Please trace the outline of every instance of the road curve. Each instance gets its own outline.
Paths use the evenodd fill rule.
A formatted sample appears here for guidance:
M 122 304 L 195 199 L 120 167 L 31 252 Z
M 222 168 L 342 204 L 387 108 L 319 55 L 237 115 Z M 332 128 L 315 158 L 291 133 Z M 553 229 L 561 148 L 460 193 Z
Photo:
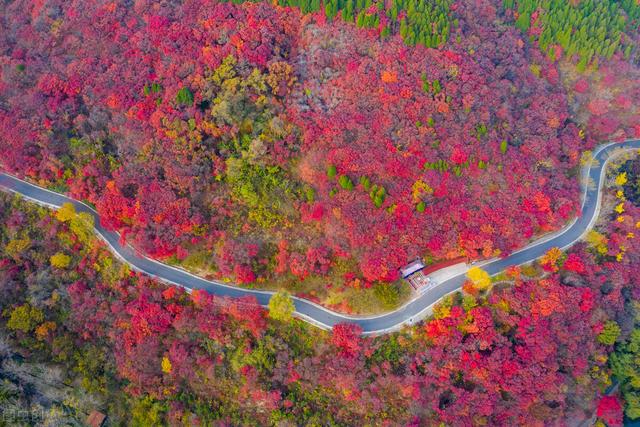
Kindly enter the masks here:
M 267 306 L 273 292 L 238 288 L 222 283 L 201 278 L 184 271 L 140 255 L 130 245 L 121 245 L 118 233 L 108 230 L 101 226 L 97 212 L 87 205 L 63 195 L 26 182 L 5 173 L 0 173 L 0 186 L 2 190 L 19 194 L 27 199 L 51 208 L 59 208 L 65 203 L 72 203 L 78 212 L 86 212 L 94 217 L 96 232 L 108 245 L 115 255 L 135 269 L 166 282 L 190 290 L 197 289 L 206 291 L 217 296 L 232 297 L 254 296 L 260 305 Z M 599 147 L 593 154 L 593 160 L 588 167 L 583 168 L 581 177 L 584 183 L 582 210 L 580 216 L 563 229 L 553 235 L 544 237 L 507 257 L 490 260 L 482 264 L 482 268 L 492 275 L 496 274 L 510 266 L 528 263 L 540 257 L 552 247 L 567 248 L 579 240 L 594 224 L 598 214 L 604 173 L 608 161 L 617 153 L 634 149 L 640 149 L 640 139 L 616 143 L 610 143 Z M 466 279 L 464 273 L 444 281 L 433 288 L 419 295 L 401 307 L 391 312 L 375 316 L 350 316 L 332 311 L 305 299 L 293 297 L 297 316 L 320 328 L 329 329 L 337 323 L 348 322 L 360 324 L 365 334 L 385 334 L 399 329 L 404 325 L 414 323 L 425 317 L 430 311 L 432 306 L 444 296 L 458 290 Z

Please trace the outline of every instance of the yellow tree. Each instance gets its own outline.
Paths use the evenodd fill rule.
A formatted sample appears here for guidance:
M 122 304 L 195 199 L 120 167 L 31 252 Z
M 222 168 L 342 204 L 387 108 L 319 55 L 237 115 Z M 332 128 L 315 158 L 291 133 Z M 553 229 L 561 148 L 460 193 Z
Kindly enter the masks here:
M 626 184 L 627 182 L 627 174 L 625 171 L 617 176 L 615 180 L 615 184 L 618 186 L 622 186 Z
M 55 215 L 58 220 L 64 222 L 68 221 L 72 219 L 76 216 L 76 212 L 74 207 L 73 204 L 69 203 L 64 203 L 61 208 L 57 211 Z
M 433 314 L 434 318 L 439 319 L 444 319 L 449 317 L 451 313 L 451 309 L 453 305 L 453 299 L 450 294 L 441 299 L 438 303 L 434 305 L 433 310 Z
M 540 259 L 540 263 L 544 266 L 548 267 L 552 271 L 556 272 L 559 269 L 558 262 L 563 256 L 563 252 L 557 247 L 553 247 Z
M 70 230 L 78 237 L 81 242 L 85 243 L 89 242 L 89 241 L 92 236 L 92 231 L 94 224 L 94 217 L 87 213 L 81 212 L 72 218 L 69 224 Z
M 600 254 L 606 254 L 608 251 L 608 241 L 607 237 L 600 233 L 594 230 L 590 230 L 587 234 L 585 239 L 590 246 L 594 249 Z
M 39 324 L 44 320 L 44 314 L 41 310 L 26 303 L 11 310 L 7 323 L 7 327 L 12 330 L 19 330 L 25 333 L 32 331 Z
M 489 274 L 485 271 L 478 267 L 472 267 L 467 273 L 467 277 L 472 283 L 475 289 L 479 291 L 485 290 L 489 288 L 491 284 L 491 280 Z
M 268 305 L 269 311 L 269 315 L 271 318 L 285 322 L 289 322 L 290 321 L 295 310 L 295 307 L 292 298 L 288 292 L 278 292 L 271 297 Z
M 62 269 L 66 268 L 70 264 L 71 258 L 71 257 L 63 253 L 59 252 L 50 257 L 51 266 Z
M 172 369 L 172 365 L 170 359 L 167 357 L 165 356 L 162 358 L 161 365 L 162 372 L 167 373 L 171 373 Z
M 21 254 L 30 246 L 31 242 L 28 236 L 23 239 L 18 239 L 10 240 L 7 244 L 5 248 L 6 254 L 13 258 L 15 258 Z

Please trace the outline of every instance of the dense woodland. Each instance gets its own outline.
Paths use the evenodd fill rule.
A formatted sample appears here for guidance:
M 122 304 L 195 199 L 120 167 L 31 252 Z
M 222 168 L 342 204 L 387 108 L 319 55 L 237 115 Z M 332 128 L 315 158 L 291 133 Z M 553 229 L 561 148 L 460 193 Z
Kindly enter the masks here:
M 265 311 L 251 299 L 231 300 L 160 285 L 118 263 L 90 231 L 92 223 L 67 207 L 55 213 L 0 193 L 0 306 L 1 310 L 0 405 L 8 413 L 30 401 L 33 422 L 50 423 L 83 419 L 94 409 L 108 414 L 112 425 L 124 424 L 144 426 L 223 423 L 234 425 L 362 425 L 367 424 L 544 425 L 597 416 L 611 426 L 620 425 L 623 404 L 629 417 L 639 416 L 636 361 L 640 292 L 637 271 L 640 260 L 640 206 L 625 195 L 637 190 L 640 176 L 629 172 L 639 161 L 624 163 L 612 178 L 600 226 L 567 254 L 552 249 L 536 266 L 513 268 L 485 283 L 482 275 L 471 274 L 463 292 L 440 302 L 430 320 L 402 332 L 376 338 L 363 338 L 355 325 L 341 324 L 328 334 L 290 316 L 284 300 Z M 625 402 L 614 395 L 597 398 L 611 383 L 612 372 L 619 379 Z
M 398 282 L 398 268 L 419 256 L 428 264 L 461 257 L 476 259 L 507 254 L 539 235 L 559 228 L 577 214 L 580 206 L 578 172 L 586 153 L 599 142 L 640 136 L 639 4 L 633 0 L 388 0 L 281 0 L 277 2 L 17 1 L 0 3 L 0 168 L 94 205 L 107 225 L 144 253 L 209 277 L 245 286 L 284 289 L 342 311 L 370 312 L 394 308 L 408 297 L 407 286 Z M 66 208 L 54 213 L 0 194 L 0 407 L 14 415 L 28 405 L 31 420 L 15 419 L 7 424 L 82 422 L 92 409 L 108 413 L 111 424 L 352 425 L 547 425 L 596 416 L 610 427 L 640 415 L 639 353 L 640 161 L 627 159 L 613 173 L 598 228 L 567 253 L 552 249 L 536 266 L 511 269 L 491 279 L 474 269 L 462 292 L 442 301 L 425 323 L 385 337 L 362 338 L 354 325 L 340 325 L 328 334 L 290 317 L 284 293 L 266 311 L 249 299 L 227 300 L 165 287 L 120 265 L 92 235 L 90 218 Z M 616 376 L 620 392 L 604 394 Z
M 568 94 L 547 42 L 557 29 L 528 37 L 515 27 L 539 28 L 512 24 L 516 9 L 487 1 L 391 3 L 389 9 L 360 3 L 326 4 L 331 13 L 311 7 L 283 8 L 261 3 L 202 3 L 194 0 L 180 5 L 150 3 L 32 2 L 24 0 L 3 4 L 1 47 L 0 136 L 6 149 L 1 163 L 7 170 L 95 204 L 107 226 L 117 230 L 143 252 L 209 276 L 245 285 L 283 288 L 344 310 L 368 311 L 394 306 L 406 295 L 404 287 L 386 284 L 398 279 L 398 268 L 417 256 L 431 262 L 463 256 L 472 259 L 508 253 L 538 234 L 560 227 L 578 211 L 578 184 L 575 178 L 581 154 L 595 143 L 582 126 L 594 115 L 606 119 L 610 100 L 590 100 L 589 82 L 581 83 L 582 99 Z M 599 11 L 617 17 L 604 32 L 621 39 L 632 23 L 620 23 L 624 8 Z M 355 26 L 363 10 L 377 12 L 390 30 Z M 599 48 L 589 59 L 603 52 L 603 61 L 623 61 L 630 42 L 621 40 L 612 54 Z M 598 129 L 633 133 L 628 122 L 606 123 Z M 587 106 L 584 123 L 571 119 L 575 104 Z M 566 48 L 581 54 L 582 38 Z M 600 37 L 589 20 L 587 36 Z M 333 16 L 338 9 L 345 19 Z

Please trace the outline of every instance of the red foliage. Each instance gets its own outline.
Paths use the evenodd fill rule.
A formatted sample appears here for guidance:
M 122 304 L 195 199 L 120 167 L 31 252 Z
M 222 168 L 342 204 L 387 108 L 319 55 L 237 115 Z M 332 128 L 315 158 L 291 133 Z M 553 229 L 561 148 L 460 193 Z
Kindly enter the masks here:
M 588 108 L 591 113 L 598 116 L 606 114 L 609 108 L 609 103 L 607 100 L 603 99 L 594 99 L 588 104 Z
M 568 271 L 571 271 L 580 274 L 585 272 L 585 266 L 579 255 L 575 253 L 570 253 L 567 257 L 563 265 L 563 268 Z
M 620 400 L 615 396 L 603 396 L 598 403 L 597 412 L 597 416 L 603 420 L 609 427 L 617 427 L 623 425 L 623 419 L 622 406 Z
M 620 55 L 615 55 L 611 60 L 601 63 L 597 72 L 584 74 L 569 83 L 573 85 L 575 93 L 575 107 L 578 113 L 576 117 L 585 125 L 585 131 L 594 138 L 601 140 L 615 140 L 635 137 L 634 127 L 638 126 L 640 109 L 637 102 L 633 102 L 640 94 L 640 68 L 632 64 L 633 61 L 626 60 Z
M 579 150 L 590 147 L 581 141 L 558 83 L 556 67 L 534 49 L 526 49 L 516 30 L 497 26 L 496 8 L 488 2 L 459 2 L 451 9 L 466 31 L 458 31 L 461 40 L 440 50 L 405 46 L 399 36 L 382 40 L 347 23 L 328 23 L 321 13 L 301 18 L 297 11 L 275 8 L 266 3 L 194 2 L 157 7 L 142 0 L 131 7 L 124 4 L 66 1 L 33 8 L 30 0 L 22 0 L 6 5 L 6 16 L 15 16 L 0 37 L 7 49 L 2 68 L 0 130 L 6 169 L 69 187 L 72 194 L 95 203 L 106 226 L 123 230 L 142 251 L 154 256 L 186 258 L 186 251 L 207 251 L 221 276 L 248 282 L 261 275 L 285 274 L 284 262 L 297 277 L 328 272 L 330 257 L 344 255 L 356 258 L 365 281 L 395 281 L 398 268 L 428 249 L 435 258 L 492 256 L 519 247 L 534 233 L 559 227 L 578 208 L 578 186 L 568 172 L 578 165 Z M 248 79 L 252 69 L 268 74 L 276 63 L 287 62 L 297 82 L 267 98 L 265 107 L 274 117 L 263 164 L 282 167 L 291 182 L 313 189 L 314 201 L 296 201 L 290 224 L 265 232 L 237 212 L 245 208 L 230 193 L 224 178 L 229 154 L 220 148 L 242 139 L 241 126 L 209 114 L 212 102 L 211 72 L 230 56 L 236 60 L 240 79 Z M 330 163 L 355 183 L 353 191 L 341 190 L 325 173 Z M 363 177 L 386 192 L 379 209 L 359 181 Z M 271 251 L 271 242 L 283 239 L 298 243 L 287 262 L 284 251 Z M 535 78 L 528 68 L 531 61 L 542 65 L 546 79 Z M 194 103 L 177 103 L 176 94 L 189 88 Z M 427 204 L 423 213 L 414 209 L 419 200 Z M 605 120 L 597 126 L 606 130 L 614 124 Z M 502 140 L 508 141 L 508 152 L 500 153 Z M 283 137 L 275 136 L 284 128 L 293 130 Z M 247 250 L 246 243 L 259 246 L 257 251 Z M 440 162 L 441 169 L 423 166 Z
M 356 324 L 348 323 L 342 323 L 334 326 L 332 332 L 332 342 L 340 351 L 345 356 L 350 357 L 354 357 L 358 355 L 361 349 L 362 344 L 361 341 L 362 328 Z
M 589 84 L 585 79 L 581 79 L 576 82 L 576 83 L 574 87 L 574 90 L 579 93 L 583 93 L 587 91 L 589 88 Z
M 234 268 L 234 272 L 236 279 L 239 283 L 244 284 L 253 282 L 256 278 L 254 273 L 250 267 L 245 265 L 236 265 Z
M 332 418 L 337 424 L 358 425 L 384 413 L 393 418 L 392 424 L 423 425 L 563 425 L 567 419 L 583 419 L 584 409 L 593 407 L 594 395 L 602 384 L 590 372 L 606 372 L 604 352 L 609 350 L 596 339 L 607 319 L 618 319 L 623 333 L 633 327 L 633 316 L 626 316 L 630 299 L 639 300 L 638 275 L 640 240 L 636 237 L 640 209 L 629 202 L 625 206 L 625 221 L 612 220 L 606 228 L 608 255 L 597 259 L 585 243 L 576 244 L 559 271 L 531 281 L 516 268 L 506 274 L 517 279 L 513 287 L 497 286 L 483 298 L 454 297 L 452 306 L 437 311 L 438 318 L 403 332 L 379 337 L 362 337 L 360 328 L 352 324 L 336 325 L 329 339 L 324 332 L 308 332 L 294 322 L 285 328 L 267 327 L 267 315 L 254 298 L 224 299 L 196 290 L 189 296 L 178 288 L 167 288 L 139 274 L 121 275 L 115 279 L 95 270 L 106 250 L 100 247 L 85 248 L 73 271 L 56 270 L 47 273 L 63 286 L 73 277 L 67 291 L 69 300 L 50 305 L 54 298 L 47 301 L 46 315 L 58 305 L 65 315 L 54 331 L 70 330 L 72 340 L 51 340 L 53 354 L 61 354 L 57 345 L 100 349 L 127 393 L 137 397 L 148 396 L 171 409 L 170 418 L 193 411 L 192 404 L 175 396 L 192 396 L 200 409 L 207 398 L 236 407 L 251 420 L 266 425 L 276 412 L 286 411 L 294 420 L 306 420 L 310 417 Z M 62 235 L 69 226 L 46 217 L 27 230 L 27 218 L 19 212 L 5 213 L 13 210 L 11 198 L 0 199 L 0 217 L 11 235 L 38 236 L 39 251 L 28 259 L 7 255 L 4 245 L 0 254 L 0 290 L 5 307 L 16 301 L 16 291 L 30 296 L 29 289 L 49 266 L 47 257 L 59 250 Z M 607 396 L 598 403 L 597 415 L 610 425 L 621 425 L 621 401 Z M 244 244 L 242 251 L 255 255 L 256 248 Z M 310 402 L 317 406 L 309 416 Z M 617 261 L 615 255 L 623 251 L 623 257 Z M 307 257 L 300 256 L 300 262 L 308 263 Z M 161 363 L 166 356 L 170 368 Z M 351 273 L 345 279 L 356 279 Z

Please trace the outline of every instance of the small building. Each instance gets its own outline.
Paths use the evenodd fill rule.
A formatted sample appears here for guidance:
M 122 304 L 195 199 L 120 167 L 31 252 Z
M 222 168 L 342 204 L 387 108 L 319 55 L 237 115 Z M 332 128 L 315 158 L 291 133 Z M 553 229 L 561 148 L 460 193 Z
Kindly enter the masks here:
M 94 410 L 89 415 L 86 420 L 86 424 L 91 427 L 101 427 L 105 424 L 106 416 L 106 415 L 98 411 Z
M 400 268 L 400 272 L 403 279 L 407 281 L 412 287 L 415 291 L 429 284 L 429 278 L 423 274 L 423 270 L 425 266 L 420 259 L 416 259 L 404 267 Z

